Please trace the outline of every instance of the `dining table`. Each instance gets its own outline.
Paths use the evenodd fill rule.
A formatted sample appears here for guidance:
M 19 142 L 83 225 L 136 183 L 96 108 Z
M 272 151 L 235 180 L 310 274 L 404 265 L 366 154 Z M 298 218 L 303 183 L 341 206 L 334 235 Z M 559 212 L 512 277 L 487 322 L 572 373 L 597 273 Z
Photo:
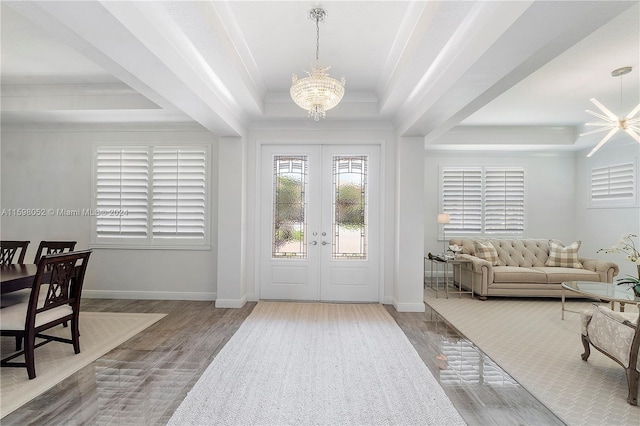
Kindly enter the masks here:
M 32 287 L 33 280 L 37 272 L 38 265 L 34 264 L 12 264 L 8 265 L 0 265 L 1 290 L 0 294 L 5 294 Z

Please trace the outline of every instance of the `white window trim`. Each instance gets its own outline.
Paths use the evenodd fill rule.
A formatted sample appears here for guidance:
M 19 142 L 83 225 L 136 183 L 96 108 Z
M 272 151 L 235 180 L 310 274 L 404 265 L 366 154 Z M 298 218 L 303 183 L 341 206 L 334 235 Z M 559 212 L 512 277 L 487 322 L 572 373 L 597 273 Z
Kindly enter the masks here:
M 527 196 L 528 198 L 526 169 L 522 167 L 477 166 L 439 166 L 439 212 L 445 212 L 444 205 L 444 174 L 445 170 L 475 170 L 481 172 L 481 187 L 482 189 L 480 213 L 481 217 L 480 222 L 480 232 L 476 233 L 470 233 L 466 232 L 456 233 L 449 231 L 445 231 L 446 226 L 438 226 L 438 241 L 447 240 L 454 237 L 469 238 L 521 238 L 525 236 L 527 231 Z M 486 171 L 515 171 L 522 172 L 524 181 L 523 192 L 523 209 L 522 213 L 523 221 L 522 233 L 496 233 L 498 232 L 487 233 L 485 219 L 486 208 L 485 204 L 486 176 Z
M 640 178 L 638 168 L 638 157 L 636 156 L 624 161 L 611 162 L 600 162 L 594 163 L 588 168 L 586 181 L 588 186 L 588 204 L 587 208 L 629 208 L 640 207 L 640 197 L 639 193 Z M 626 198 L 610 198 L 597 200 L 593 198 L 593 170 L 624 166 L 631 165 L 633 182 L 632 195 Z
M 89 247 L 94 248 L 113 249 L 158 250 L 201 250 L 206 251 L 211 250 L 211 220 L 212 208 L 211 189 L 212 157 L 210 145 L 201 143 L 187 143 L 181 144 L 157 142 L 151 143 L 116 143 L 97 143 L 93 144 L 91 169 L 92 173 L 91 188 L 91 201 L 92 211 L 97 211 L 97 153 L 100 148 L 135 148 L 143 147 L 148 150 L 151 158 L 154 147 L 171 148 L 202 148 L 205 152 L 205 188 L 204 239 L 196 243 L 189 239 L 169 238 L 154 238 L 150 222 L 148 224 L 149 227 L 147 237 L 139 239 L 133 238 L 122 239 L 114 238 L 113 242 L 97 237 L 97 219 L 96 215 L 91 215 L 91 235 Z M 152 212 L 152 167 L 148 170 L 149 176 L 148 212 L 147 216 L 150 221 Z

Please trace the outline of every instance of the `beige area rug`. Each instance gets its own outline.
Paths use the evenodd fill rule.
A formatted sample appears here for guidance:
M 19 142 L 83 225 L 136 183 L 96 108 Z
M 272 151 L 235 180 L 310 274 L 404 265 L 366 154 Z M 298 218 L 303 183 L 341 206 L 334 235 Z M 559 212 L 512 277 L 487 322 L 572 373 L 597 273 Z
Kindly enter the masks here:
M 470 340 L 569 425 L 640 425 L 640 408 L 626 404 L 627 388 L 624 368 L 593 348 L 587 362 L 580 360 L 583 349 L 580 336 L 581 331 L 580 314 L 565 311 L 565 321 L 561 319 L 561 300 L 541 299 L 506 299 L 496 298 L 483 301 L 476 299 L 451 297 L 447 299 L 430 296 L 430 290 L 425 290 L 425 301 Z M 566 307 L 571 310 L 590 309 L 591 302 L 569 300 Z M 628 313 L 637 309 L 627 306 Z
M 25 368 L 0 368 L 0 416 L 4 417 L 27 402 L 44 392 L 82 368 L 164 317 L 165 314 L 131 313 L 109 313 L 81 312 L 80 327 L 80 336 L 81 353 L 74 354 L 72 345 L 58 342 L 51 342 L 35 350 L 36 378 L 29 380 Z M 2 357 L 10 354 L 15 348 L 15 338 L 1 337 Z M 69 337 L 68 328 L 60 326 L 45 333 Z M 14 360 L 19 362 L 25 358 L 21 357 Z
M 322 424 L 341 425 L 456 425 L 464 422 L 404 334 L 381 304 L 341 304 L 266 302 L 261 301 L 213 361 L 171 418 L 169 425 L 318 425 Z

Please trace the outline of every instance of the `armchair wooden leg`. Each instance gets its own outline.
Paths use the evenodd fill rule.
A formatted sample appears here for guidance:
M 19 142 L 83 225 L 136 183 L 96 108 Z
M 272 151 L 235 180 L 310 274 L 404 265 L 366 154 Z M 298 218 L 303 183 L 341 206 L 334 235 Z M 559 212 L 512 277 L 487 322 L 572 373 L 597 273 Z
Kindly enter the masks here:
M 638 404 L 637 397 L 638 399 L 638 388 L 640 376 L 640 373 L 633 368 L 634 367 L 630 367 L 626 369 L 626 373 L 629 391 L 627 402 L 631 405 L 637 406 Z
M 590 345 L 588 337 L 584 335 L 581 335 L 582 342 L 584 347 L 584 352 L 581 356 L 582 360 L 586 362 L 590 355 Z
M 16 336 L 16 351 L 20 351 L 22 348 L 22 340 L 23 340 L 22 336 Z

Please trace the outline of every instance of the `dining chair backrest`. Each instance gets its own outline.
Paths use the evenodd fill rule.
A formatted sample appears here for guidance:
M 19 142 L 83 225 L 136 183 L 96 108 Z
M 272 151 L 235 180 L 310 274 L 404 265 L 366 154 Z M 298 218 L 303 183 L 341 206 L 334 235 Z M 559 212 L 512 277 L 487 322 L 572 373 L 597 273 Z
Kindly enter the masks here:
M 27 247 L 31 241 L 9 241 L 5 240 L 0 242 L 0 265 L 8 265 L 13 263 L 15 255 L 19 252 L 17 260 L 15 263 L 21 264 L 24 263 L 24 258 L 26 253 Z
M 93 250 L 83 250 L 74 252 L 46 255 L 41 257 L 33 284 L 30 296 L 26 325 L 31 322 L 35 325 L 35 317 L 43 312 L 61 306 L 70 305 L 74 312 L 78 312 L 83 284 L 89 257 Z M 40 294 L 41 290 L 45 290 L 47 294 Z
M 40 259 L 44 255 L 55 254 L 73 251 L 77 242 L 75 241 L 41 241 L 38 247 L 34 260 L 33 264 L 38 264 Z

